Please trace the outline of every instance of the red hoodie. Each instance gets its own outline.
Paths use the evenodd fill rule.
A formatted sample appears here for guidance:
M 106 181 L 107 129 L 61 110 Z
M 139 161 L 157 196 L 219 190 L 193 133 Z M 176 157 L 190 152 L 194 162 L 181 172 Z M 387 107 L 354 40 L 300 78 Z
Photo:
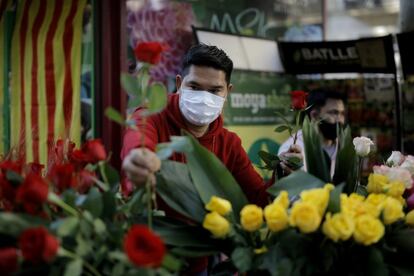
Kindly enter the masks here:
M 198 139 L 199 143 L 216 155 L 225 165 L 232 174 L 241 187 L 250 202 L 263 207 L 268 203 L 268 197 L 266 190 L 272 183 L 272 179 L 267 185 L 253 167 L 246 153 L 242 147 L 240 138 L 234 133 L 229 131 L 223 127 L 223 121 L 221 116 L 210 124 L 208 132 Z M 139 114 L 142 110 L 138 110 L 134 112 L 133 117 L 137 123 L 138 131 L 129 129 L 125 133 L 123 141 L 123 147 L 121 153 L 121 157 L 123 160 L 130 150 L 142 146 L 142 142 L 148 148 L 154 151 L 157 144 L 170 141 L 170 136 L 177 136 L 181 135 L 181 129 L 188 130 L 183 117 L 179 109 L 179 94 L 174 94 L 169 97 L 167 107 L 162 112 L 147 118 L 146 127 L 143 126 L 143 121 Z M 181 162 L 185 162 L 185 158 L 183 154 L 174 154 L 170 160 Z M 145 139 L 142 138 L 142 132 L 145 132 Z

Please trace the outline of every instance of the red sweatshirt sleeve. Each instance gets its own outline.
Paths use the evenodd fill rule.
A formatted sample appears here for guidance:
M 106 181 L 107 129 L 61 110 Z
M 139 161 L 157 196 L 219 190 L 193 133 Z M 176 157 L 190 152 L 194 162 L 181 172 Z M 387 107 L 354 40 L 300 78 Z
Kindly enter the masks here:
M 274 181 L 273 177 L 269 181 L 265 183 L 263 179 L 254 168 L 247 154 L 243 148 L 241 144 L 240 138 L 236 135 L 230 139 L 233 141 L 232 146 L 232 156 L 233 162 L 232 169 L 232 173 L 236 180 L 239 184 L 250 202 L 259 206 L 263 207 L 267 205 L 269 201 L 269 196 L 266 189 L 272 185 Z
M 125 132 L 123 139 L 123 144 L 121 152 L 121 159 L 124 159 L 127 154 L 133 149 L 143 146 L 153 151 L 154 151 L 159 139 L 156 126 L 156 116 L 152 116 L 146 119 L 145 124 L 143 119 L 140 115 L 143 109 L 138 109 L 133 113 L 132 119 L 136 121 L 136 125 L 137 129 L 135 130 L 128 128 Z

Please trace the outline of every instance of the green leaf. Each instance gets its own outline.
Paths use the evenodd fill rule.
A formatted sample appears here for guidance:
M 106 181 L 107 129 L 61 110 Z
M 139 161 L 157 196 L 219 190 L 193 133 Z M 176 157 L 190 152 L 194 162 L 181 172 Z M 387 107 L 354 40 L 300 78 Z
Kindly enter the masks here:
M 412 228 L 410 229 L 404 229 L 396 231 L 391 234 L 389 238 L 389 242 L 394 246 L 396 247 L 398 251 L 400 251 L 404 252 L 408 254 L 414 254 L 414 229 Z
M 23 231 L 27 228 L 32 227 L 43 225 L 47 226 L 47 222 L 44 220 L 37 217 L 33 217 L 28 215 L 5 212 L 0 212 L 0 233 L 10 235 L 16 237 Z
M 75 251 L 77 255 L 83 257 L 83 256 L 87 256 L 89 254 L 93 251 L 93 243 L 91 239 L 84 240 L 81 235 L 77 235 L 76 239 L 77 243 L 77 245 Z
M 75 232 L 77 229 L 79 225 L 79 219 L 76 217 L 69 217 L 62 220 L 57 229 L 57 233 L 60 237 L 64 237 L 69 235 Z
M 284 190 L 288 192 L 290 198 L 300 194 L 303 190 L 323 187 L 326 183 L 323 181 L 310 174 L 300 170 L 297 171 L 295 171 L 286 177 L 280 179 L 273 185 L 267 189 L 267 192 L 273 196 L 277 196 L 280 192 Z
M 166 254 L 163 259 L 162 266 L 166 268 L 170 271 L 179 271 L 182 265 L 182 262 L 171 254 Z
M 192 145 L 187 137 L 183 136 L 171 136 L 170 139 L 171 141 L 167 143 L 161 143 L 157 145 L 156 149 L 156 153 L 158 157 L 162 160 L 166 160 L 175 152 L 180 152 L 191 151 L 192 149 Z
M 221 248 L 224 248 L 223 243 L 224 244 L 222 240 L 213 239 L 208 231 L 199 226 L 188 225 L 187 223 L 184 223 L 177 220 L 166 217 L 153 217 L 154 225 L 154 231 L 161 236 L 164 242 L 169 245 L 180 247 L 185 247 L 193 250 L 194 251 L 200 250 L 217 251 Z
M 345 183 L 341 183 L 341 184 L 337 186 L 331 191 L 330 192 L 329 202 L 328 205 L 327 210 L 332 213 L 336 213 L 341 211 L 340 199 L 340 195 L 342 192 L 345 185 Z
M 306 158 L 307 170 L 310 174 L 312 174 L 318 178 L 322 179 L 326 183 L 331 181 L 330 172 L 330 168 L 325 158 L 324 151 L 321 144 L 321 137 L 317 129 L 317 123 L 309 121 L 308 117 L 305 117 L 302 128 L 304 145 L 305 154 Z
M 115 196 L 113 191 L 109 191 L 102 194 L 103 208 L 102 213 L 102 217 L 105 218 L 112 219 L 116 211 L 116 201 Z
M 109 183 L 111 188 L 112 188 L 120 183 L 120 177 L 118 171 L 108 163 L 103 163 L 104 171 L 104 172 Z
M 215 250 L 207 249 L 180 247 L 175 247 L 171 249 L 170 252 L 178 256 L 187 258 L 191 258 L 204 257 L 214 255 L 219 253 L 221 251 L 219 250 Z
M 71 261 L 67 264 L 65 269 L 64 276 L 78 276 L 82 274 L 82 260 L 80 259 L 76 259 L 72 261 Z
M 203 202 L 200 197 L 191 180 L 188 168 L 185 164 L 166 160 L 162 162 L 161 170 L 156 174 L 157 178 L 157 192 L 166 203 L 169 206 L 181 214 L 197 222 L 201 223 L 203 220 L 206 213 Z
M 121 84 L 124 90 L 130 95 L 137 97 L 141 96 L 141 92 L 139 80 L 136 77 L 132 76 L 129 74 L 122 73 L 121 76 Z
M 94 217 L 98 217 L 101 215 L 103 208 L 103 204 L 102 195 L 96 187 L 92 187 L 89 192 L 85 201 L 82 205 L 82 209 L 83 208 L 89 211 Z
M 353 192 L 356 184 L 357 172 L 357 157 L 352 140 L 351 131 L 349 126 L 343 131 L 339 131 L 338 142 L 338 152 L 336 158 L 335 168 L 335 172 L 333 178 L 333 183 L 336 184 L 346 182 L 344 190 L 348 194 Z
M 197 140 L 191 136 L 187 136 L 189 137 L 193 147 L 193 151 L 185 153 L 188 162 L 186 162 L 195 186 L 203 202 L 207 204 L 210 200 L 212 196 L 216 196 L 227 199 L 231 202 L 234 215 L 238 221 L 240 210 L 249 203 L 241 188 L 232 175 L 221 161 L 215 155 L 199 144 Z
M 274 131 L 279 133 L 283 132 L 287 130 L 292 131 L 292 128 L 288 125 L 281 125 L 277 127 L 274 130 Z
M 263 161 L 266 164 L 266 168 L 272 169 L 275 170 L 280 161 L 280 158 L 276 155 L 269 153 L 265 151 L 260 150 L 258 153 L 259 156 Z
M 143 116 L 148 116 L 157 113 L 161 111 L 166 107 L 167 103 L 167 91 L 165 87 L 162 83 L 153 83 L 149 88 L 147 109 L 143 112 Z
M 133 96 L 129 98 L 128 101 L 127 107 L 130 108 L 136 108 L 140 106 L 141 106 L 142 102 L 141 98 L 139 97 Z
M 106 116 L 110 119 L 124 126 L 125 120 L 122 114 L 118 111 L 112 107 L 107 107 L 105 110 L 105 116 Z
M 366 272 L 365 270 L 365 275 L 378 276 L 385 276 L 389 275 L 389 270 L 388 272 L 387 266 L 384 262 L 384 259 L 381 251 L 375 247 L 371 247 L 368 254 Z
M 21 184 L 24 180 L 24 178 L 17 173 L 11 170 L 7 170 L 6 173 L 6 179 L 15 187 L 16 187 Z
M 249 270 L 250 270 L 252 264 L 253 254 L 252 249 L 249 247 L 238 247 L 232 252 L 231 257 L 231 259 L 234 264 L 239 271 L 241 272 L 245 272 Z
M 94 225 L 95 231 L 98 235 L 103 236 L 105 236 L 107 232 L 106 226 L 104 222 L 100 219 L 95 219 L 94 221 Z

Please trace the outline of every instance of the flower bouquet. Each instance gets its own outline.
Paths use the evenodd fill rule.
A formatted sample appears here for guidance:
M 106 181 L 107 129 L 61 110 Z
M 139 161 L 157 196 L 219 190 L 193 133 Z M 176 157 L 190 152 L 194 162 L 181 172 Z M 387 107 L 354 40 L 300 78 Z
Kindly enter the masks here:
M 381 177 L 375 172 L 370 175 L 367 188 L 358 187 L 354 176 L 351 184 L 351 192 L 346 193 L 348 174 L 357 175 L 356 171 L 342 173 L 345 181 L 334 185 L 306 172 L 298 171 L 276 182 L 268 191 L 276 199 L 263 208 L 248 203 L 240 188 L 219 160 L 190 137 L 174 137 L 171 143 L 160 146 L 159 154 L 167 157 L 173 150 L 185 153 L 188 163 L 186 165 L 164 160 L 161 170 L 158 175 L 157 190 L 160 196 L 174 209 L 191 220 L 191 222 L 158 220 L 155 229 L 162 236 L 173 252 L 183 256 L 221 254 L 222 261 L 211 270 L 212 274 L 230 274 L 236 272 L 258 273 L 272 275 L 400 275 L 414 272 L 409 259 L 410 253 L 414 253 L 414 212 L 407 209 L 406 196 L 411 186 L 405 185 L 390 177 Z M 181 233 L 195 233 L 194 237 L 188 238 L 178 234 L 177 230 Z M 357 153 L 352 146 L 352 156 L 356 159 Z M 351 139 L 347 137 L 347 147 L 352 145 Z M 371 187 L 381 186 L 382 190 L 375 190 Z M 169 193 L 174 186 L 175 194 Z
M 126 203 L 119 189 L 120 185 L 119 175 L 107 162 L 108 157 L 99 139 L 87 141 L 80 149 L 75 149 L 74 142 L 58 140 L 49 155 L 51 161 L 46 168 L 39 164 L 30 163 L 26 164 L 14 156 L 0 161 L 0 259 L 0 270 L 7 275 L 136 275 L 168 274 L 178 269 L 179 263 L 176 259 L 167 253 L 166 247 L 161 238 L 147 227 L 136 223 L 132 217 L 144 210 L 145 202 L 138 194 Z

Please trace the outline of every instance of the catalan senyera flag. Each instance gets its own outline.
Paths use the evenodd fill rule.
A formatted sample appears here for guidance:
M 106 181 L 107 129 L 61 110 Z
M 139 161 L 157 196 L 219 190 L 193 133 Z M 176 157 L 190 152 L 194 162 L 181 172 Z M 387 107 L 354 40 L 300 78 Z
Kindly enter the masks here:
M 0 155 L 5 154 L 4 149 L 4 124 L 3 120 L 4 120 L 3 116 L 4 104 L 4 93 L 6 93 L 5 81 L 5 77 L 7 77 L 7 73 L 5 71 L 5 63 L 6 65 L 5 54 L 6 45 L 5 36 L 5 12 L 10 6 L 12 2 L 11 0 L 0 0 L 0 58 L 0 139 Z
M 80 93 L 82 20 L 86 0 L 18 0 L 15 26 L 13 34 L 11 64 L 12 75 L 11 84 L 11 146 L 19 151 L 20 156 L 24 157 L 27 162 L 37 162 L 47 165 L 49 150 L 56 140 L 69 138 L 79 146 L 80 138 Z

